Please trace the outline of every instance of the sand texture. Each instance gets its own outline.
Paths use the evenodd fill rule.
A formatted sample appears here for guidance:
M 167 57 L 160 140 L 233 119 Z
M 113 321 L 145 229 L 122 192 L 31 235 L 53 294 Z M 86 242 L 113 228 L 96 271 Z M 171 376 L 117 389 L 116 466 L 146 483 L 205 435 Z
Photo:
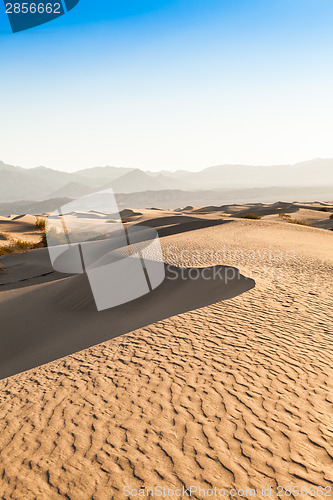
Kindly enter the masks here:
M 41 342 L 52 332 L 52 338 L 62 338 L 61 346 L 68 350 L 79 325 L 83 337 L 91 341 L 94 334 L 99 344 L 0 381 L 0 499 L 39 499 L 103 500 L 124 498 L 122 488 L 185 487 L 254 489 L 273 487 L 271 498 L 276 498 L 276 486 L 330 487 L 333 494 L 333 235 L 331 231 L 263 218 L 259 220 L 241 219 L 229 214 L 226 220 L 212 210 L 202 214 L 195 208 L 183 213 L 140 209 L 131 223 L 145 223 L 159 229 L 165 263 L 180 268 L 202 268 L 212 266 L 233 266 L 240 270 L 245 287 L 228 296 L 202 288 L 202 282 L 175 282 L 172 290 L 164 289 L 154 303 L 142 302 L 141 313 L 128 320 L 128 333 L 104 342 L 99 336 L 118 334 L 123 321 L 108 312 L 96 313 L 80 276 L 65 277 L 51 271 L 45 249 L 1 257 L 0 302 L 2 370 L 16 355 L 19 369 L 28 357 L 39 359 L 38 345 L 49 346 L 51 341 Z M 149 310 L 162 303 L 164 314 L 152 322 Z M 34 331 L 38 341 L 31 349 L 24 339 Z M 188 307 L 178 310 L 180 300 L 171 297 L 188 297 Z M 6 361 L 5 346 L 15 349 Z M 191 498 L 204 498 L 195 492 Z

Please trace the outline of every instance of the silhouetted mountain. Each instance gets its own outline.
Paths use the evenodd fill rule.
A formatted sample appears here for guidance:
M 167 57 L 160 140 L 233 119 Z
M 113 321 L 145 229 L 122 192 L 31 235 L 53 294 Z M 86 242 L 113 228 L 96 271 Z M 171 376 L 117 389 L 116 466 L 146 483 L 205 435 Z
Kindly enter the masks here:
M 185 207 L 186 205 L 197 206 L 201 206 L 214 205 L 219 206 L 231 203 L 244 203 L 253 202 L 272 203 L 280 199 L 289 202 L 299 201 L 300 202 L 307 202 L 319 200 L 329 202 L 333 202 L 333 188 L 324 186 L 323 187 L 306 187 L 302 188 L 286 187 L 257 188 L 239 189 L 228 189 L 219 191 L 215 190 L 186 191 L 178 190 L 149 191 L 132 193 L 119 193 L 115 195 L 119 209 L 128 207 L 143 208 L 155 207 L 173 209 L 177 207 Z
M 0 170 L 0 202 L 5 201 L 11 201 L 29 198 L 34 199 L 40 199 L 40 193 L 44 191 L 49 193 L 50 192 L 49 188 L 51 183 L 47 186 L 45 186 L 45 182 L 37 177 L 30 176 L 27 172 L 22 169 L 24 171 L 17 170 L 15 166 L 13 170 L 5 169 Z
M 65 185 L 72 180 L 72 174 L 41 167 L 29 169 L 13 166 L 0 162 L 0 202 L 21 200 L 29 198 L 37 200 L 44 199 L 51 196 L 52 191 Z
M 46 212 L 52 212 L 58 208 L 70 202 L 72 200 L 68 198 L 56 198 L 37 202 L 35 201 L 29 201 L 27 200 L 8 203 L 0 203 L 0 216 L 7 217 L 11 214 L 20 214 L 29 213 L 33 214 L 38 215 L 42 214 Z
M 278 188 L 283 195 L 283 188 L 294 188 L 296 193 L 298 188 L 311 188 L 323 186 L 329 186 L 323 191 L 333 190 L 333 159 L 318 159 L 292 165 L 263 166 L 229 165 L 213 166 L 199 172 L 180 171 L 174 172 L 143 172 L 142 170 L 116 167 L 96 167 L 71 173 L 40 167 L 29 169 L 10 165 L 0 162 L 0 202 L 10 202 L 28 199 L 41 200 L 57 197 L 77 198 L 89 193 L 111 187 L 117 193 L 138 193 L 149 191 L 181 190 L 185 192 L 198 191 L 217 191 L 265 188 L 268 194 L 270 188 Z
M 95 192 L 95 188 L 89 187 L 81 183 L 75 182 L 71 182 L 53 192 L 49 195 L 53 198 L 62 197 L 67 197 L 72 199 L 76 199 L 83 196 L 87 195 L 93 192 Z
M 239 165 L 225 165 L 209 167 L 199 172 L 183 172 L 179 175 L 178 179 L 188 183 L 188 189 L 216 189 L 229 187 L 236 188 L 261 187 L 268 186 L 312 186 L 333 185 L 333 159 L 324 160 L 318 159 L 292 165 L 259 166 Z
M 107 184 L 114 181 L 122 176 L 136 169 L 120 167 L 108 166 L 103 167 L 95 167 L 77 171 L 75 174 L 76 176 L 81 178 L 81 182 L 86 182 L 88 178 L 90 182 L 96 183 L 100 186 Z
M 166 189 L 162 181 L 157 177 L 153 177 L 146 173 L 138 169 L 136 169 L 130 172 L 129 172 L 110 183 L 105 185 L 104 189 L 111 187 L 115 192 L 122 193 L 132 193 L 145 191 L 150 190 L 156 191 Z
M 191 191 L 173 190 L 149 191 L 129 193 L 116 193 L 115 195 L 119 210 L 130 207 L 137 208 L 149 208 L 153 207 L 174 209 L 178 207 L 184 207 L 187 205 L 204 207 L 211 205 L 218 207 L 222 205 L 238 203 L 273 203 L 279 199 L 288 202 L 312 202 L 317 200 L 330 202 L 333 203 L 333 191 L 332 187 L 312 187 L 298 188 L 273 187 L 271 188 L 227 189 L 222 191 L 210 190 Z M 7 216 L 13 213 L 20 214 L 25 213 L 29 213 L 37 215 L 46 212 L 51 212 L 69 202 L 70 198 L 58 198 L 42 201 L 27 201 L 27 200 L 3 203 L 0 203 L 0 216 Z
M 66 172 L 50 169 L 43 166 L 29 169 L 25 169 L 25 173 L 30 177 L 34 179 L 37 178 L 45 183 L 45 186 L 49 186 L 51 183 L 54 188 L 58 188 L 71 181 L 72 177 L 72 174 Z

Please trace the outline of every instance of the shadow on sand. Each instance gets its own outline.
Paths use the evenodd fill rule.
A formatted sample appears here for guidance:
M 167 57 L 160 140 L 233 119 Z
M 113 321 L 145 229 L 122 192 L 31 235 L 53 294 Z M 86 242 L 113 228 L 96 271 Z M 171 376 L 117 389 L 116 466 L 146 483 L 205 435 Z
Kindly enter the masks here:
M 88 280 L 85 274 L 70 277 L 28 288 L 10 295 L 0 302 L 1 329 L 0 338 L 0 378 L 4 378 L 49 362 L 164 319 L 235 297 L 255 287 L 255 282 L 241 275 L 237 269 L 225 266 L 216 266 L 209 268 L 180 268 L 165 264 L 166 277 L 160 286 L 148 294 L 130 302 L 101 312 L 97 312 Z

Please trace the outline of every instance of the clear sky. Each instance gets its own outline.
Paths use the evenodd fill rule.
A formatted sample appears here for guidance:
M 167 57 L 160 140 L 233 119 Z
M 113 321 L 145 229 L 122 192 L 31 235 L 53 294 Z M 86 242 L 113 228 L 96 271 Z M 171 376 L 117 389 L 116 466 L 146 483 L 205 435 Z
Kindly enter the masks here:
M 317 157 L 333 157 L 333 0 L 118 0 L 80 0 L 79 4 L 65 16 L 33 29 L 12 35 L 2 2 L 0 6 L 0 159 L 8 163 L 29 167 L 41 165 L 68 171 L 99 165 L 111 165 L 155 170 L 198 169 L 224 163 L 270 164 L 291 163 Z

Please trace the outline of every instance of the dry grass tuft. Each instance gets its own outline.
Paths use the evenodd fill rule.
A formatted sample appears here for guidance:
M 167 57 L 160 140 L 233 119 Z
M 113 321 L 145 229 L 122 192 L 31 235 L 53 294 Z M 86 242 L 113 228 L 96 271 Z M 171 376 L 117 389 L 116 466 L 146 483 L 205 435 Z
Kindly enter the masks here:
M 255 214 L 251 213 L 245 213 L 240 216 L 241 218 L 252 219 L 261 219 L 261 217 Z
M 45 218 L 37 218 L 35 225 L 36 227 L 37 228 L 42 231 L 45 231 L 46 223 L 46 222 Z

